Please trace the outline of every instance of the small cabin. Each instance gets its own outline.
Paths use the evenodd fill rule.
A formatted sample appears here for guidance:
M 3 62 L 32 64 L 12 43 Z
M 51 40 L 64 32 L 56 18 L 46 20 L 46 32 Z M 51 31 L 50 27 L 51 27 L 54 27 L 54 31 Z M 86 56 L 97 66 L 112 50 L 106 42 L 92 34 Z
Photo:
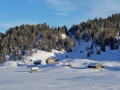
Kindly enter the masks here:
M 38 71 L 38 67 L 32 67 L 31 69 L 31 73 L 37 72 Z
M 71 64 L 66 65 L 71 68 L 72 68 L 73 65 Z
M 32 63 L 34 63 L 34 65 L 38 65 L 42 63 L 42 60 L 36 60 Z
M 46 59 L 46 63 L 50 64 L 54 64 L 56 62 L 54 57 L 49 57 L 51 58 Z
M 100 63 L 90 63 L 88 66 L 88 68 L 96 68 L 94 69 L 104 68 L 104 66 Z

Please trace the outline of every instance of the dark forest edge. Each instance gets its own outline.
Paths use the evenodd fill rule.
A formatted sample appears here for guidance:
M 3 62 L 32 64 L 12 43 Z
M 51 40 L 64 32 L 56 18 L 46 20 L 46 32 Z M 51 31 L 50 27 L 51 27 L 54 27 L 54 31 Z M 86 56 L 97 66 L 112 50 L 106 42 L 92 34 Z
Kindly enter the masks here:
M 38 50 L 43 50 L 48 52 L 52 52 L 52 49 L 55 49 L 60 51 L 63 49 L 67 51 L 68 52 L 72 52 L 72 47 L 75 46 L 75 41 L 79 41 L 80 42 L 82 40 L 86 42 L 87 42 L 90 40 L 92 41 L 92 45 L 89 47 L 86 48 L 92 49 L 94 45 L 95 46 L 99 46 L 100 48 L 100 50 L 98 50 L 98 53 L 107 51 L 106 50 L 105 47 L 108 46 L 109 46 L 111 50 L 115 50 L 119 49 L 120 41 L 120 40 L 117 39 L 117 37 L 120 37 L 120 14 L 114 14 L 105 19 L 100 18 L 98 19 L 96 18 L 92 20 L 88 20 L 87 22 L 83 22 L 79 24 L 75 25 L 74 25 L 68 30 L 66 26 L 65 25 L 62 27 L 48 27 L 50 26 L 45 23 L 43 24 L 29 25 L 25 25 L 17 26 L 8 30 L 7 30 L 5 34 L 1 33 L 0 34 L 0 63 L 5 62 L 7 58 L 5 57 L 9 55 L 9 59 L 14 60 L 18 60 L 22 59 L 22 56 L 27 55 L 31 55 Z M 67 36 L 64 38 L 63 39 L 62 35 L 63 35 Z M 89 53 L 88 51 L 88 57 L 89 55 L 90 51 Z

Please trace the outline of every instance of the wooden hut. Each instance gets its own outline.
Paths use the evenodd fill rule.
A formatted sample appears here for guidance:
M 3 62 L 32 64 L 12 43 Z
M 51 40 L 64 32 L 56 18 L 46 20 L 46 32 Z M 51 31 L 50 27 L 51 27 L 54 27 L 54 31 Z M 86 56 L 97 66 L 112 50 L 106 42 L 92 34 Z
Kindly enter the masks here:
M 46 63 L 50 64 L 54 64 L 56 62 L 54 57 L 49 57 L 51 58 L 46 59 Z
M 88 68 L 96 68 L 94 69 L 104 68 L 104 66 L 100 63 L 90 63 L 88 66 Z
M 73 65 L 71 64 L 66 65 L 71 68 L 72 68 Z
M 32 67 L 31 69 L 31 73 L 37 72 L 38 71 L 38 67 Z
M 34 63 L 34 65 L 38 65 L 42 63 L 42 60 L 36 60 L 32 63 Z

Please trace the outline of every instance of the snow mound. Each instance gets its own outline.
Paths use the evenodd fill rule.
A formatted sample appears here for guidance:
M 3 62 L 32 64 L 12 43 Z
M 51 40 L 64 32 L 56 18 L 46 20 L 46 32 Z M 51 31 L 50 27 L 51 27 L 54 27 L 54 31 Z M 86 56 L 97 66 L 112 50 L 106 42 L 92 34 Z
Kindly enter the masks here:
M 110 61 L 112 62 L 108 61 L 110 62 L 107 61 L 105 63 L 104 61 L 104 66 L 115 67 L 120 67 L 120 64 L 118 60 L 118 62 L 116 61 Z
M 54 50 L 53 48 L 52 52 L 47 52 L 39 50 L 37 51 L 39 52 L 35 53 L 31 56 L 27 57 L 28 60 L 30 60 L 30 59 L 34 61 L 38 60 L 42 60 L 42 63 L 41 64 L 45 65 L 46 63 L 46 59 L 50 58 L 48 57 L 53 57 L 61 59 L 61 55 L 66 52 L 64 50 L 60 51 Z
M 61 34 L 62 39 L 65 39 L 66 37 L 66 35 L 65 34 Z
M 17 62 L 13 61 L 8 61 L 4 63 L 3 66 L 6 67 L 17 67 Z

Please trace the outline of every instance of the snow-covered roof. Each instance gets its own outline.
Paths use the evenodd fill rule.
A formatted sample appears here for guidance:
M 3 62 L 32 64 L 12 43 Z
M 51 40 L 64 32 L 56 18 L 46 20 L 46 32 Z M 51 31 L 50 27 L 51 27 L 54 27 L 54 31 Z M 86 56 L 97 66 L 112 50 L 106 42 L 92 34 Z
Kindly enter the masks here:
M 42 60 L 36 60 L 33 62 L 42 62 Z
M 91 63 L 87 65 L 90 66 L 96 66 L 97 64 L 101 64 L 99 63 L 95 62 L 97 63 Z
M 38 67 L 33 67 L 30 69 L 38 69 Z
M 50 58 L 46 58 L 49 59 L 55 59 L 55 57 L 53 56 L 48 57 Z

